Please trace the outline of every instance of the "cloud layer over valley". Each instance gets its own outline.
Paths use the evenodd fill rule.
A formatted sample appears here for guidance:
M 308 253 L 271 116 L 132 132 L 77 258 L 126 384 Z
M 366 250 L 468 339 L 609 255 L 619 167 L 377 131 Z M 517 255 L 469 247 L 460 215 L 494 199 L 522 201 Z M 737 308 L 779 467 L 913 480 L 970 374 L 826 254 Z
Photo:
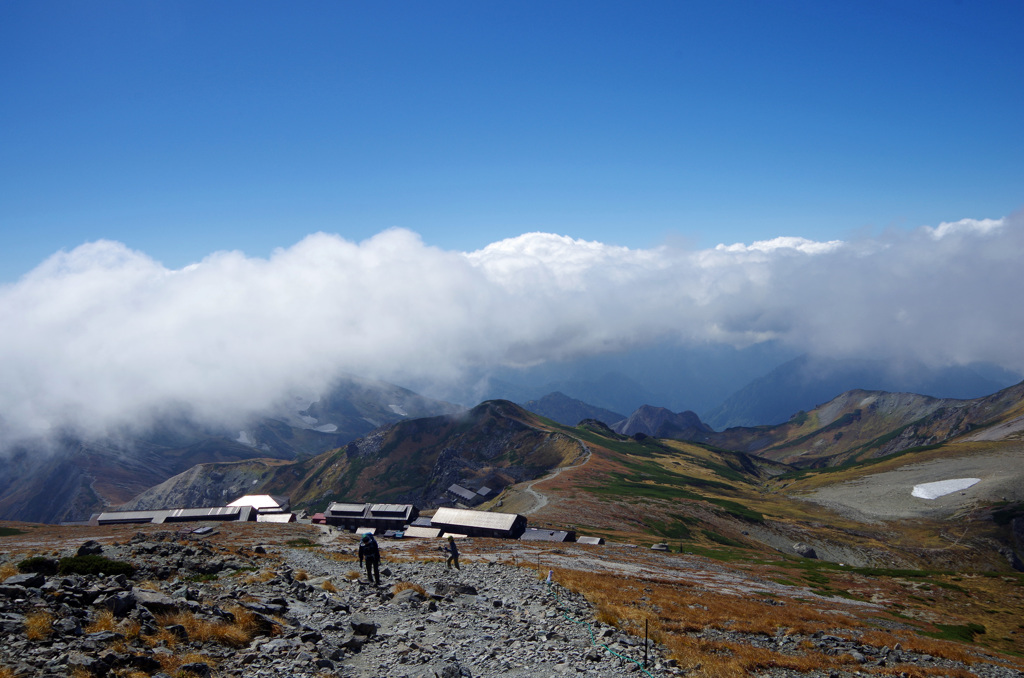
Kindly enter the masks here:
M 693 252 L 667 246 L 640 251 L 543 233 L 530 233 L 469 253 L 439 250 L 408 230 L 393 229 L 358 244 L 320 232 L 263 260 L 235 252 L 218 252 L 189 267 L 171 271 L 148 256 L 111 241 L 97 241 L 52 256 L 18 282 L 0 287 L 0 382 L 0 446 L 63 429 L 93 436 L 186 405 L 211 421 L 232 420 L 271 407 L 291 390 L 316 391 L 345 372 L 404 384 L 427 379 L 451 384 L 488 367 L 532 364 L 639 347 L 658 341 L 744 345 L 773 339 L 814 354 L 848 357 L 912 357 L 936 365 L 989 361 L 1024 372 L 1024 305 L 1019 253 L 1024 251 L 1024 218 L 1019 214 L 999 220 L 966 220 L 858 241 L 819 243 L 791 237 Z

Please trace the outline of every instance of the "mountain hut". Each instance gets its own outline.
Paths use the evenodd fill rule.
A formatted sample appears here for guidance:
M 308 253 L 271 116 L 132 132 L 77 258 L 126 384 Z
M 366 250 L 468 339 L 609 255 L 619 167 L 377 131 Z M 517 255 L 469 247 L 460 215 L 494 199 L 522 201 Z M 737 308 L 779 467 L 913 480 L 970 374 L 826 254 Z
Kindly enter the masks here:
M 526 529 L 527 520 L 523 515 L 515 514 L 481 511 L 443 507 L 436 510 L 431 520 L 431 526 L 439 529 L 446 533 L 458 534 L 474 537 L 489 537 L 517 539 Z

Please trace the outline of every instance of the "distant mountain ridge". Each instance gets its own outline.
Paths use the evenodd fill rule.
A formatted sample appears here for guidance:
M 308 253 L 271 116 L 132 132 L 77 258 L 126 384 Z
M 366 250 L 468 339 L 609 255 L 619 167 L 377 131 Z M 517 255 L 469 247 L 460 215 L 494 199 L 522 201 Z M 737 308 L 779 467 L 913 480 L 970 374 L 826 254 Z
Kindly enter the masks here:
M 1010 567 L 1024 570 L 1024 551 L 1015 535 L 1024 533 L 1024 479 L 1020 441 L 1024 436 L 1024 382 L 985 397 L 971 400 L 938 399 L 914 394 L 852 390 L 776 426 L 737 427 L 714 433 L 691 412 L 674 413 L 663 408 L 641 407 L 619 433 L 598 420 L 586 419 L 575 426 L 561 425 L 506 401 L 488 401 L 460 414 L 408 420 L 377 429 L 337 450 L 295 461 L 264 459 L 198 465 L 143 493 L 124 508 L 221 505 L 244 493 L 288 495 L 294 508 L 320 512 L 332 501 L 413 503 L 424 509 L 453 503 L 444 491 L 453 483 L 499 488 L 493 508 L 559 524 L 585 525 L 611 536 L 623 524 L 661 538 L 707 546 L 727 544 L 738 548 L 755 541 L 791 553 L 811 539 L 815 550 L 830 560 L 867 566 L 956 568 L 963 564 L 991 569 Z M 915 484 L 957 476 L 966 468 L 982 479 L 975 489 L 933 504 L 910 494 Z M 923 520 L 905 528 L 895 524 L 908 512 Z M 947 538 L 953 520 L 964 526 L 951 546 Z M 645 434 L 641 429 L 678 436 L 674 439 Z M 857 498 L 871 487 L 870 504 Z
M 272 415 L 252 420 L 239 428 L 201 426 L 183 416 L 159 422 L 146 431 L 86 442 L 69 436 L 51 442 L 49 449 L 25 447 L 15 451 L 0 468 L 0 518 L 44 522 L 83 519 L 93 512 L 121 504 L 156 484 L 195 466 L 211 462 L 245 462 L 259 457 L 285 461 L 307 458 L 346 446 L 352 440 L 368 438 L 380 427 L 464 411 L 460 406 L 427 398 L 401 387 L 352 377 L 340 382 L 335 390 L 314 398 L 293 398 Z M 796 410 L 781 424 L 729 428 L 717 433 L 690 411 L 674 413 L 664 408 L 643 405 L 627 417 L 558 392 L 529 403 L 543 416 L 570 427 L 587 418 L 602 421 L 629 436 L 638 434 L 696 442 L 808 466 L 836 464 L 848 459 L 883 455 L 920 445 L 932 445 L 965 432 L 955 420 L 960 417 L 964 426 L 985 426 L 984 412 L 972 409 L 969 402 L 903 393 L 864 390 L 849 391 L 816 407 Z M 812 373 L 822 362 L 806 360 L 794 362 L 783 374 Z M 985 402 L 998 402 L 998 393 Z M 608 384 L 622 383 L 615 377 Z
M 989 365 L 961 366 L 930 368 L 921 363 L 877 360 L 837 360 L 804 355 L 783 364 L 751 382 L 725 399 L 721 405 L 703 414 L 703 420 L 717 430 L 740 426 L 758 426 L 785 423 L 798 411 L 812 409 L 848 391 L 856 390 L 922 394 L 936 398 L 968 399 L 986 396 L 1019 381 L 1020 377 Z
M 610 428 L 617 433 L 631 436 L 641 433 L 648 436 L 699 442 L 705 442 L 714 432 L 712 428 L 703 423 L 695 413 L 690 411 L 674 413 L 665 408 L 646 405 L 638 409 L 631 415 L 612 424 Z
M 148 509 L 169 506 L 214 506 L 245 492 L 289 495 L 293 506 L 311 506 L 321 511 L 330 501 L 412 502 L 424 508 L 450 503 L 444 494 L 451 484 L 472 481 L 496 488 L 531 479 L 586 453 L 580 442 L 543 424 L 534 415 L 509 401 L 487 401 L 468 411 L 457 414 L 403 421 L 377 430 L 341 448 L 311 458 L 289 462 L 262 460 L 223 464 L 202 464 L 145 491 L 123 507 L 127 509 Z
M 1001 440 L 1009 436 L 1024 436 L 1024 381 L 985 397 L 967 400 L 941 399 L 909 393 L 859 390 L 848 391 L 807 412 L 801 411 L 782 424 L 753 427 L 733 427 L 717 433 L 690 412 L 674 414 L 665 409 L 646 406 L 611 427 L 617 433 L 629 435 L 640 433 L 651 436 L 712 445 L 717 448 L 748 453 L 800 467 L 822 467 L 881 457 L 913 448 L 938 444 L 971 434 L 978 440 Z
M 87 519 L 91 514 L 126 502 L 147 489 L 197 465 L 213 462 L 239 462 L 259 458 L 289 460 L 308 457 L 343 446 L 381 426 L 412 418 L 460 412 L 462 407 L 440 401 L 435 401 L 390 384 L 352 377 L 340 380 L 334 389 L 314 400 L 294 397 L 271 416 L 254 418 L 240 430 L 200 424 L 184 416 L 157 421 L 142 432 L 126 432 L 100 440 L 84 440 L 69 436 L 37 445 L 25 445 L 14 450 L 0 469 L 0 519 L 50 523 Z
M 624 419 L 623 415 L 603 408 L 594 406 L 577 399 L 572 398 L 560 392 L 553 392 L 537 400 L 531 400 L 520 404 L 525 409 L 565 425 L 574 426 L 583 420 L 590 419 L 601 421 L 607 424 Z

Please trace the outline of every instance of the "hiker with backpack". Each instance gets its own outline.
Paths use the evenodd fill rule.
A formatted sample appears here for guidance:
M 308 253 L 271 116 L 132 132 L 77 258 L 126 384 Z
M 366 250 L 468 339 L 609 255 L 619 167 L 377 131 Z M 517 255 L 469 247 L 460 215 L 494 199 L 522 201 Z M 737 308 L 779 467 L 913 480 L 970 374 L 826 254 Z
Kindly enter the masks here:
M 448 555 L 446 562 L 447 569 L 451 569 L 454 564 L 455 569 L 460 570 L 459 561 L 458 563 L 459 552 L 454 539 L 453 535 L 448 535 L 447 539 L 448 541 L 447 546 L 444 547 L 444 550 Z
M 379 586 L 381 582 L 379 573 L 380 555 L 380 549 L 374 537 L 368 533 L 363 535 L 358 552 L 360 567 L 364 565 L 364 559 L 368 579 L 373 583 Z

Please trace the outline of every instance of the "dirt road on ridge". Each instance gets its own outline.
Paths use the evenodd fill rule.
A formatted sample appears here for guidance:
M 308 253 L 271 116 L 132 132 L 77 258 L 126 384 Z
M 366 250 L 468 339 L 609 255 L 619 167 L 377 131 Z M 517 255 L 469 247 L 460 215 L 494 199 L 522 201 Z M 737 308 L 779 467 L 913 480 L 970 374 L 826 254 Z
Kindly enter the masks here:
M 582 460 L 577 463 L 570 466 L 560 467 L 556 469 L 551 473 L 543 477 L 531 481 L 519 491 L 519 497 L 527 496 L 532 504 L 526 508 L 519 508 L 517 512 L 523 515 L 531 515 L 543 508 L 549 503 L 548 497 L 542 493 L 534 489 L 534 485 L 552 480 L 564 471 L 576 469 L 586 464 L 591 459 L 591 452 L 588 446 L 579 440 L 584 452 L 584 456 Z

